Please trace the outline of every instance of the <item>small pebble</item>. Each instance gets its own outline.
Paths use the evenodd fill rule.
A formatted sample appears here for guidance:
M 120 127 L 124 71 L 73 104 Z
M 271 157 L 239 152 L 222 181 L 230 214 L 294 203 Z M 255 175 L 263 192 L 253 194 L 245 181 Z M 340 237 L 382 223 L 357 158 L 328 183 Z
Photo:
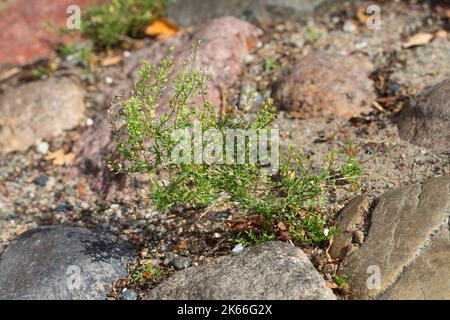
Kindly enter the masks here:
M 112 84 L 114 82 L 113 78 L 109 77 L 105 77 L 105 82 L 108 84 Z
M 47 142 L 43 141 L 41 142 L 39 142 L 36 147 L 37 152 L 44 155 L 48 153 L 49 149 L 49 144 Z
M 41 175 L 37 177 L 33 180 L 33 183 L 42 187 L 43 187 L 48 183 L 46 182 L 50 179 L 48 177 L 44 175 Z
M 70 211 L 70 208 L 67 203 L 61 203 L 57 205 L 56 210 L 57 212 L 62 213 L 69 211 Z
M 187 268 L 191 266 L 192 261 L 190 258 L 181 256 L 177 256 L 179 257 L 175 257 L 172 262 L 173 267 L 177 270 L 182 270 Z
M 94 123 L 93 119 L 89 118 L 87 119 L 86 120 L 86 125 L 88 126 L 92 126 Z
M 138 295 L 134 290 L 130 289 L 124 288 L 121 292 L 117 297 L 118 300 L 138 300 Z
M 240 243 L 236 245 L 232 250 L 233 253 L 241 253 L 239 252 L 243 251 L 244 248 L 242 244 Z
M 363 232 L 358 230 L 357 232 L 356 230 L 354 234 L 355 242 L 358 244 L 362 245 L 364 241 L 364 234 Z
M 350 22 L 346 22 L 343 27 L 343 31 L 346 32 L 354 32 L 357 30 L 357 26 L 354 23 Z

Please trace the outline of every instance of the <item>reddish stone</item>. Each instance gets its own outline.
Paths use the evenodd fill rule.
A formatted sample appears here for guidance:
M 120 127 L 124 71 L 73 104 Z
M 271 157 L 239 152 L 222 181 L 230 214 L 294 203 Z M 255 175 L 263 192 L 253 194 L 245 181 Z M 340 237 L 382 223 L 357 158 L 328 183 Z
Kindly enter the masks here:
M 313 52 L 299 60 L 296 64 L 287 67 L 280 73 L 280 80 L 273 85 L 273 97 L 277 105 L 289 112 L 292 116 L 301 118 L 324 117 L 349 118 L 372 110 L 370 106 L 376 97 L 373 81 L 368 78 L 374 68 L 369 59 L 360 55 L 345 55 L 335 52 L 317 51 Z
M 9 64 L 25 64 L 46 56 L 52 53 L 55 44 L 59 42 L 65 42 L 74 37 L 64 36 L 59 36 L 51 32 L 47 26 L 49 24 L 58 28 L 66 26 L 66 21 L 69 16 L 66 12 L 69 5 L 79 5 L 83 14 L 86 5 L 95 2 L 91 0 L 14 0 L 3 8 L 0 12 L 0 65 Z

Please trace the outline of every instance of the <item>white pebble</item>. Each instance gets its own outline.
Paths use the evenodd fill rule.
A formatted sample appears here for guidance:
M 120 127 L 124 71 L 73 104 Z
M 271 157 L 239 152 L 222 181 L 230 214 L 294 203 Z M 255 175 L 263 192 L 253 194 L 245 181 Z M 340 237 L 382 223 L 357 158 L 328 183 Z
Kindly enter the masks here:
M 114 78 L 112 78 L 108 76 L 109 77 L 105 77 L 105 82 L 108 84 L 112 84 L 114 80 L 112 79 Z
M 89 118 L 87 119 L 86 120 L 86 125 L 88 126 L 92 126 L 94 123 L 93 119 Z
M 38 143 L 36 147 L 38 153 L 42 154 L 44 155 L 48 153 L 49 149 L 49 144 L 46 142 L 44 141 L 42 141 Z
M 349 22 L 346 22 L 343 27 L 343 31 L 348 32 L 355 32 L 357 30 L 357 26 L 353 23 Z
M 243 251 L 244 248 L 242 244 L 240 243 L 236 245 L 232 250 L 233 253 L 238 253 L 242 251 Z

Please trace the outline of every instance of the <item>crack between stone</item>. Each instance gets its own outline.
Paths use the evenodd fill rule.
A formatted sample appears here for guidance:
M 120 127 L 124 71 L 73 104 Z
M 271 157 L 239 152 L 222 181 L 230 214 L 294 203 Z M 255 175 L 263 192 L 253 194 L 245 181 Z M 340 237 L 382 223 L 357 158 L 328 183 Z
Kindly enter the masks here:
M 373 212 L 378 205 L 380 201 L 379 198 L 377 198 L 373 200 L 370 200 L 370 204 L 368 209 L 366 213 L 365 213 L 363 225 L 362 230 L 366 240 L 368 235 L 369 234 L 372 223 L 372 218 Z

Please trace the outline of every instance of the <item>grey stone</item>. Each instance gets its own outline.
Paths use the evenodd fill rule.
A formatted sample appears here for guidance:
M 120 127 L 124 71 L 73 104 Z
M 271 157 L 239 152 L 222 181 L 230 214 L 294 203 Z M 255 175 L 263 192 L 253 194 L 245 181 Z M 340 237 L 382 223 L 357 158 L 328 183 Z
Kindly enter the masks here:
M 199 24 L 212 19 L 224 16 L 234 16 L 240 18 L 263 23 L 280 22 L 287 20 L 304 21 L 310 18 L 315 9 L 327 1 L 325 0 L 185 0 L 181 1 L 177 1 L 168 7 L 167 12 L 168 17 L 179 25 L 185 27 Z
M 84 101 L 85 95 L 85 91 L 77 84 L 71 80 L 66 78 L 61 79 L 53 78 L 43 81 L 38 81 L 23 85 L 17 88 L 11 89 L 0 95 L 0 151 L 5 153 L 24 150 L 37 143 L 42 140 L 50 138 L 61 133 L 65 130 L 72 129 L 80 123 L 84 116 L 85 105 Z
M 131 289 L 126 288 L 121 291 L 122 292 L 118 295 L 117 299 L 120 300 L 138 300 L 138 295 L 135 291 Z
M 450 78 L 426 89 L 416 98 L 404 107 L 398 120 L 399 133 L 401 138 L 417 145 L 432 149 L 438 152 L 450 152 Z
M 41 175 L 39 176 L 34 179 L 33 178 L 33 183 L 42 187 L 43 187 L 48 183 L 46 182 L 50 179 L 47 176 Z
M 181 270 L 189 268 L 191 265 L 192 260 L 188 257 L 178 256 L 176 257 L 174 257 L 171 263 L 176 270 Z
M 354 238 L 356 243 L 360 245 L 362 245 L 364 241 L 364 239 L 365 237 L 363 232 L 359 230 L 358 230 L 354 232 Z
M 330 248 L 329 253 L 332 258 L 338 258 L 343 259 L 349 249 L 348 247 L 352 242 L 354 233 L 364 226 L 364 215 L 368 212 L 370 204 L 369 196 L 365 195 L 361 195 L 354 198 L 342 209 L 337 218 L 337 225 L 341 233 L 339 233 L 333 237 L 333 242 Z
M 192 299 L 196 300 L 215 299 L 235 300 L 240 299 L 256 300 L 273 299 L 287 299 L 291 300 L 300 299 L 335 299 L 334 295 L 330 289 L 325 286 L 325 282 L 301 249 L 282 242 L 269 242 L 245 249 L 242 253 L 218 258 L 211 263 L 177 272 L 171 277 L 150 292 L 145 298 L 150 300 L 159 299 Z
M 127 264 L 133 261 L 135 252 L 132 247 L 122 243 L 112 236 L 79 228 L 42 227 L 26 232 L 11 243 L 0 257 L 0 299 L 13 300 L 94 300 L 105 299 L 111 289 L 114 281 L 127 276 Z
M 387 192 L 378 199 L 372 213 L 370 228 L 364 242 L 361 247 L 351 254 L 346 256 L 339 269 L 339 274 L 348 276 L 353 294 L 357 299 L 386 299 L 409 298 L 434 299 L 448 299 L 450 295 L 450 253 L 449 229 L 450 201 L 450 176 L 443 176 Z M 372 283 L 377 268 L 380 272 L 380 287 L 367 286 L 367 282 Z

